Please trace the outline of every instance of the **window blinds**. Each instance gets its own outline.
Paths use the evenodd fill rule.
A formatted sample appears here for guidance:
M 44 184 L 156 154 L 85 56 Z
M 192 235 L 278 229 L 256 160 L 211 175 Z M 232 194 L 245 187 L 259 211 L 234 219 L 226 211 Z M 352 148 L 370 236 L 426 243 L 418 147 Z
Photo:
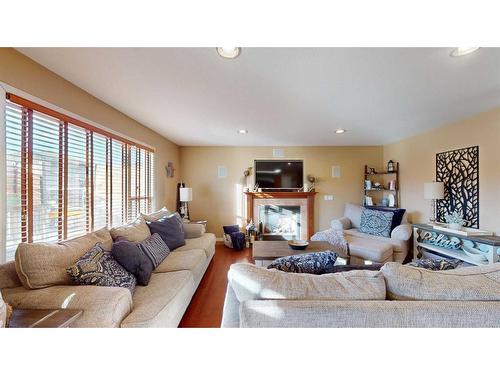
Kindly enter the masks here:
M 6 187 L 6 250 L 7 260 L 13 259 L 18 242 L 59 241 L 78 236 L 100 228 L 120 225 L 136 217 L 140 212 L 151 212 L 153 201 L 154 154 L 153 150 L 11 94 L 7 94 L 6 113 Z

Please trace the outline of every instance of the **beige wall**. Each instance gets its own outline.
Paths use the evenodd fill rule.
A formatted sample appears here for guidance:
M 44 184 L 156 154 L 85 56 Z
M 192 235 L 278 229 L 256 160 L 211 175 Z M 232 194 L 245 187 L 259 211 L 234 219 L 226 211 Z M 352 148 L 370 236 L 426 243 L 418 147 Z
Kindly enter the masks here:
M 46 101 L 61 108 L 74 113 L 136 140 L 152 146 L 156 149 L 155 155 L 156 171 L 155 179 L 156 185 L 156 205 L 160 207 L 166 205 L 171 209 L 175 208 L 177 178 L 166 178 L 164 169 L 168 161 L 173 161 L 175 168 L 179 168 L 180 161 L 179 156 L 179 147 L 175 144 L 108 105 L 25 56 L 11 48 L 0 48 L 0 80 L 14 87 Z
M 479 145 L 480 228 L 500 232 L 500 108 L 493 110 L 429 132 L 412 137 L 396 143 L 384 146 L 384 160 L 392 159 L 400 162 L 400 179 L 402 207 L 407 209 L 413 222 L 427 222 L 431 205 L 423 199 L 423 183 L 435 180 L 435 154 L 441 152 L 471 146 Z
M 243 174 L 245 169 L 252 166 L 255 159 L 272 159 L 272 147 L 181 147 L 181 176 L 184 182 L 193 189 L 193 200 L 190 204 L 190 213 L 192 219 L 209 219 L 208 231 L 216 233 L 217 237 L 222 237 L 222 226 L 243 222 L 246 210 L 242 189 L 245 185 Z M 318 184 L 315 208 L 315 230 L 328 228 L 331 219 L 342 215 L 344 202 L 361 202 L 363 197 L 364 164 L 370 164 L 376 166 L 382 165 L 383 147 L 376 146 L 372 147 L 282 147 L 285 151 L 285 159 L 304 159 L 304 175 L 312 174 L 320 180 Z M 227 178 L 217 178 L 217 168 L 220 164 L 227 167 Z M 341 178 L 331 178 L 331 167 L 335 165 L 341 166 Z M 334 201 L 324 201 L 324 194 L 334 195 Z M 249 182 L 253 181 L 253 174 Z

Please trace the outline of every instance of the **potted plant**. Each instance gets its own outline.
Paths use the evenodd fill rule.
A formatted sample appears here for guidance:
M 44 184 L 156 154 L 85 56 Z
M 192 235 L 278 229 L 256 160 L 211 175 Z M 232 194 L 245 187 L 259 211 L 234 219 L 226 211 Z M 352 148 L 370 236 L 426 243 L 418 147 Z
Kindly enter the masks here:
M 461 229 L 464 223 L 464 221 L 462 217 L 459 212 L 460 211 L 455 211 L 453 212 L 445 215 L 445 219 L 447 224 L 448 224 L 448 228 L 452 229 L 457 230 Z

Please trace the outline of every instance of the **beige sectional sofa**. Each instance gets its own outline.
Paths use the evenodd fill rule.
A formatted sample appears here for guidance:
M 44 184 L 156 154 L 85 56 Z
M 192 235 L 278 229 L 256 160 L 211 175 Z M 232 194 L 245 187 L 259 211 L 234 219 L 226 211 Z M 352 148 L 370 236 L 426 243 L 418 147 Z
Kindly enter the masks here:
M 410 239 L 412 235 L 412 227 L 408 222 L 406 212 L 400 225 L 393 229 L 389 238 L 364 233 L 359 230 L 363 207 L 350 203 L 345 204 L 344 216 L 331 221 L 331 228 L 338 230 L 343 230 L 349 245 L 350 252 L 353 259 L 357 258 L 364 259 L 379 263 L 383 263 L 393 261 L 403 263 L 409 252 L 411 244 Z
M 198 238 L 187 238 L 185 245 L 172 251 L 162 263 L 155 269 L 148 286 L 137 286 L 132 296 L 128 289 L 115 287 L 87 286 L 72 285 L 65 271 L 66 267 L 76 260 L 98 241 L 106 244 L 105 247 L 110 248 L 111 234 L 106 228 L 59 245 L 50 244 L 44 245 L 19 246 L 15 261 L 0 265 L 0 289 L 4 300 L 15 308 L 36 309 L 45 309 L 66 308 L 83 310 L 83 315 L 75 322 L 74 327 L 177 327 L 215 252 L 215 236 L 210 233 L 200 233 Z M 187 237 L 194 237 L 193 233 L 188 233 Z
M 456 327 L 500 327 L 500 263 L 477 267 L 465 267 L 448 271 L 431 271 L 390 262 L 384 265 L 380 271 L 353 271 L 322 275 L 295 274 L 261 268 L 250 264 L 236 264 L 231 266 L 223 314 L 222 327 L 290 327 L 294 328 L 305 327 Z

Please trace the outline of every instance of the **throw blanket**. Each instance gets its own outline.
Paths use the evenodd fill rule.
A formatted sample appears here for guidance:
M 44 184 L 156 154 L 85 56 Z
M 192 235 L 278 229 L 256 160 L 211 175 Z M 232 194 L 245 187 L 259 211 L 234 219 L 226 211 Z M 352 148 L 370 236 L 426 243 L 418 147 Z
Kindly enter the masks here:
M 238 225 L 234 225 L 230 226 L 223 226 L 224 233 L 231 238 L 231 242 L 233 249 L 240 250 L 244 248 L 245 246 L 245 234 L 241 232 Z
M 315 233 L 311 238 L 312 241 L 325 241 L 329 243 L 334 247 L 333 251 L 337 250 L 346 254 L 350 255 L 349 248 L 347 241 L 345 238 L 342 230 L 327 229 L 323 231 Z

